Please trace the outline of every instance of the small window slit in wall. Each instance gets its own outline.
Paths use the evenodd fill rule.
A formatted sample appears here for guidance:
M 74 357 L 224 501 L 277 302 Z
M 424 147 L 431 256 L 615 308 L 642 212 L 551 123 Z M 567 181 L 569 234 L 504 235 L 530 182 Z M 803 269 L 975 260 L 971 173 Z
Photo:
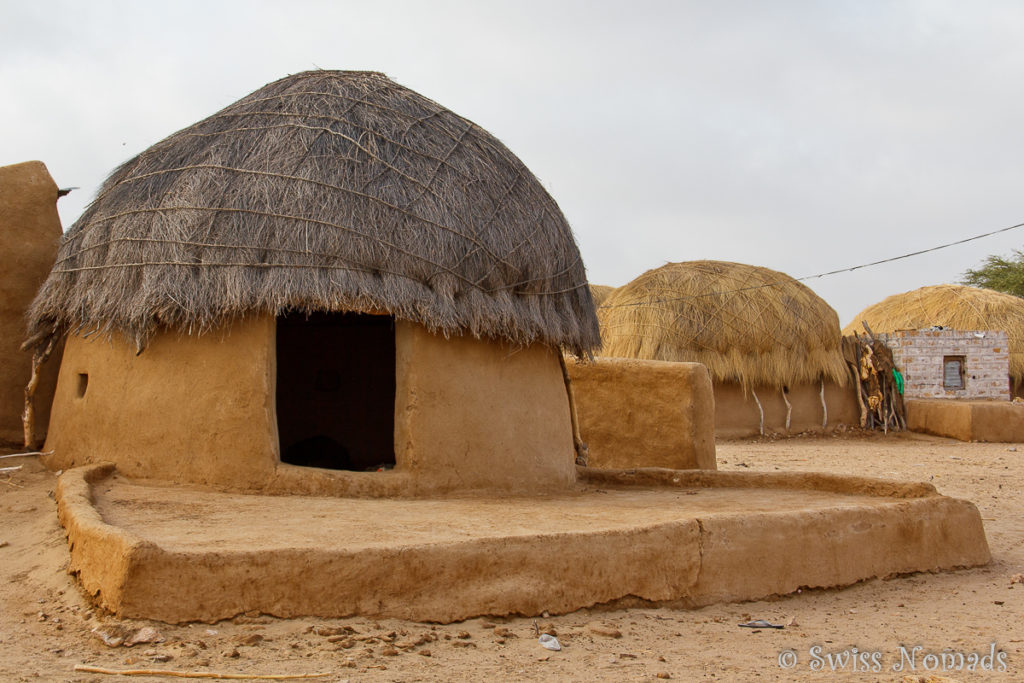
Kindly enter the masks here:
M 82 398 L 85 396 L 88 385 L 89 378 L 88 373 L 78 373 L 77 377 L 76 392 L 76 398 Z

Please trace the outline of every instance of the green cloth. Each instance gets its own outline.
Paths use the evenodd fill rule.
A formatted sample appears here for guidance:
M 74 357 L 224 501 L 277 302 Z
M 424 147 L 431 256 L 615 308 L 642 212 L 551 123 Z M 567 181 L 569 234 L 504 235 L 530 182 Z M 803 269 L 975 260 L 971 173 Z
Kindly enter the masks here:
M 904 379 L 902 375 L 898 370 L 894 368 L 892 372 L 894 379 L 896 382 L 898 391 L 900 395 L 904 395 Z

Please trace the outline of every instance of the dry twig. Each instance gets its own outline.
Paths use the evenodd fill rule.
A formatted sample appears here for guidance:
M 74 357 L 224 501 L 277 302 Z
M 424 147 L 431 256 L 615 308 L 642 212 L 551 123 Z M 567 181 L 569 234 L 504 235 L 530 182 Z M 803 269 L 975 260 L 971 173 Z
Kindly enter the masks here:
M 4 455 L 0 455 L 0 459 L 12 458 L 17 457 L 37 456 L 44 455 L 50 455 L 55 452 L 51 450 L 46 452 L 34 451 L 16 453 Z
M 194 671 L 185 671 L 150 669 L 111 669 L 79 664 L 74 667 L 74 671 L 81 672 L 115 675 L 140 676 L 142 675 L 193 678 L 230 679 L 237 680 L 285 680 L 322 678 L 333 675 L 329 672 L 306 674 L 263 675 L 257 674 L 240 674 Z

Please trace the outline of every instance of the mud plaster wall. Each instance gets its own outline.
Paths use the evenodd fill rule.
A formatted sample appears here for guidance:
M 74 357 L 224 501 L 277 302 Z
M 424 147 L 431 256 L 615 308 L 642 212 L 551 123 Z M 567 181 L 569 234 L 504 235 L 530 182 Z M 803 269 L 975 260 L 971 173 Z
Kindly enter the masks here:
M 507 344 L 464 337 L 445 338 L 431 334 L 418 325 L 400 321 L 396 323 L 396 389 L 395 434 L 396 470 L 429 477 L 445 488 L 496 488 L 526 491 L 570 486 L 575 480 L 574 450 L 567 396 L 559 364 L 558 351 L 542 345 L 511 347 Z
M 589 446 L 589 466 L 603 468 L 663 467 L 674 469 L 716 469 L 713 426 L 715 409 L 710 377 L 705 366 L 700 364 L 601 357 L 590 363 L 579 363 L 566 359 L 573 388 L 582 440 Z
M 46 450 L 56 451 L 46 462 L 58 470 L 93 462 L 110 461 L 129 476 L 208 484 L 227 488 L 317 494 L 392 495 L 428 485 L 440 489 L 498 488 L 508 490 L 566 487 L 576 480 L 567 396 L 555 352 L 543 345 L 517 349 L 489 341 L 439 337 L 414 324 L 396 322 L 395 472 L 391 473 L 347 472 L 281 465 L 276 422 L 276 320 L 268 316 L 234 322 L 220 331 L 196 337 L 168 332 L 156 335 L 141 356 L 121 339 L 71 337 L 66 344 Z
M 0 167 L 0 252 L 3 256 L 3 267 L 0 271 L 0 442 L 23 443 L 22 415 L 24 408 L 24 391 L 31 374 L 31 353 L 19 349 L 26 337 L 25 312 L 53 265 L 62 233 L 57 207 L 58 188 L 42 162 L 32 161 Z M 60 352 L 59 348 L 42 370 L 35 396 L 35 438 L 41 440 L 46 432 L 57 375 Z
M 1024 442 L 1024 405 L 999 401 L 951 401 L 939 399 L 907 399 L 906 404 L 907 426 L 909 430 L 968 441 L 1015 443 Z
M 900 330 L 891 334 L 879 335 L 893 351 L 894 359 L 905 378 L 905 398 L 991 399 L 1010 400 L 1009 365 L 1009 344 L 1007 334 L 1001 331 L 913 330 Z M 964 389 L 948 389 L 944 387 L 944 356 L 964 356 Z
M 758 407 L 751 392 L 745 395 L 739 384 L 719 382 L 714 384 L 715 414 L 715 438 L 740 438 L 759 434 L 760 417 Z M 797 433 L 805 431 L 822 431 L 824 413 L 820 395 L 821 385 L 816 383 L 790 386 L 786 397 L 792 406 L 790 433 Z M 825 382 L 824 390 L 828 416 L 827 429 L 841 424 L 850 425 L 859 424 L 859 411 L 852 385 L 843 387 L 831 382 Z M 753 388 L 764 411 L 765 433 L 785 433 L 786 415 L 787 409 L 780 389 L 762 386 Z
M 46 448 L 55 452 L 46 463 L 53 468 L 65 469 L 89 462 L 110 461 L 127 475 L 208 484 L 262 486 L 274 471 L 277 460 L 277 437 L 273 403 L 275 319 L 263 317 L 234 322 L 225 329 L 200 336 L 190 336 L 169 332 L 154 335 L 150 344 L 140 356 L 122 338 L 97 335 L 93 338 L 69 337 L 64 352 Z

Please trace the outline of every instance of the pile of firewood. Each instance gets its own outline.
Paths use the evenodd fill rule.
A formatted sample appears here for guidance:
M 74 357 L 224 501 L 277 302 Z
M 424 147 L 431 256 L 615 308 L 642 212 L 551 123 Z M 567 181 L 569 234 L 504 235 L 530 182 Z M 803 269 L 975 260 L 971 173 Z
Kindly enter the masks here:
M 891 350 L 868 329 L 868 333 L 862 336 L 856 333 L 842 338 L 842 352 L 853 377 L 860 411 L 860 426 L 864 428 L 901 431 L 906 429 L 905 411 L 902 392 L 902 376 L 895 364 Z

